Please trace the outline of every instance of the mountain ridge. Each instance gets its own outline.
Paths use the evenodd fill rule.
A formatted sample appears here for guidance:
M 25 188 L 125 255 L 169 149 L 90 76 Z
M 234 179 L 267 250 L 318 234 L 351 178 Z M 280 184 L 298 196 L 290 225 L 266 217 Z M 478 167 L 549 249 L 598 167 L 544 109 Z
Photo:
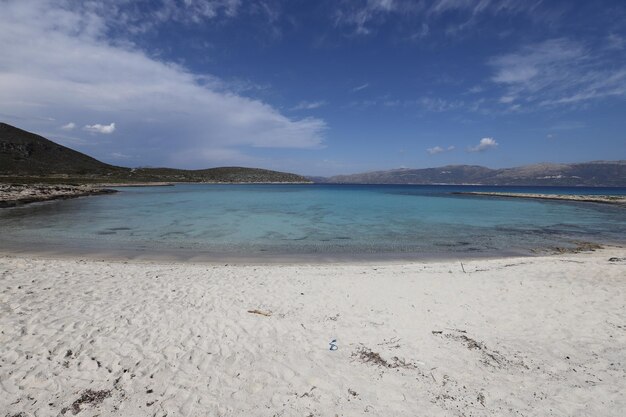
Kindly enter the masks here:
M 573 163 L 550 163 L 546 162 L 510 168 L 493 169 L 477 165 L 447 165 L 439 167 L 418 169 L 404 168 L 335 176 L 329 177 L 319 182 L 353 184 L 415 184 L 432 185 L 439 184 L 462 185 L 503 185 L 512 186 L 516 185 L 537 186 L 609 186 L 626 187 L 626 159 L 615 161 L 597 161 Z
M 214 182 L 237 183 L 311 183 L 301 175 L 257 168 L 237 167 L 221 167 L 193 170 L 169 168 L 129 168 L 107 164 L 87 155 L 54 142 L 44 137 L 8 124 L 0 122 L 0 181 L 11 182 L 73 182 L 82 183 L 99 182 L 128 183 L 150 182 Z

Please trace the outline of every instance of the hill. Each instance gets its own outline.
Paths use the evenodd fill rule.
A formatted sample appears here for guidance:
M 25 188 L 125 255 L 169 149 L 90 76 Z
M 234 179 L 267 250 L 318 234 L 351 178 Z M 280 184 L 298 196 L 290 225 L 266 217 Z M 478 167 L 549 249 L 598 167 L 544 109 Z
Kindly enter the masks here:
M 373 184 L 458 184 L 504 185 L 553 186 L 626 186 L 626 160 L 618 161 L 598 161 L 582 163 L 562 164 L 544 163 L 504 169 L 492 169 L 480 166 L 458 165 L 421 169 L 399 169 L 384 171 L 379 171 L 348 175 L 341 175 L 328 178 L 323 182 L 334 183 Z
M 23 130 L 4 123 L 0 123 L 0 174 L 17 176 L 26 175 L 34 176 L 56 174 L 81 175 L 106 175 L 125 172 L 127 169 L 106 164 L 86 155 L 51 141 L 41 136 Z
M 310 181 L 300 175 L 262 169 L 239 167 L 224 167 L 196 170 L 187 170 L 168 168 L 131 168 L 109 165 L 84 154 L 61 145 L 35 134 L 4 123 L 0 123 L 0 181 L 9 182 L 74 182 L 78 183 L 113 182 L 202 182 L 253 183 L 305 183 Z

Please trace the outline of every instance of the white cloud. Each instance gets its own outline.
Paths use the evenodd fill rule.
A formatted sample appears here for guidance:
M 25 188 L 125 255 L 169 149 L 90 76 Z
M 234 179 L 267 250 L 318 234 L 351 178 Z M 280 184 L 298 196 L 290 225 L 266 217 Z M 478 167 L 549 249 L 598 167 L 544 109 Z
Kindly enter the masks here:
M 435 146 L 435 147 L 427 149 L 427 152 L 432 155 L 438 154 L 446 151 L 445 150 L 445 149 L 439 146 Z
M 368 88 L 370 84 L 368 83 L 364 83 L 366 84 L 363 84 L 353 88 L 351 91 L 353 92 L 357 92 L 362 90 Z
M 557 105 L 570 105 L 594 99 L 626 95 L 626 67 L 622 64 L 616 65 L 614 52 L 604 55 L 605 52 L 587 47 L 583 44 L 562 38 L 525 46 L 516 52 L 496 57 L 488 61 L 495 71 L 491 80 L 505 89 L 505 94 L 499 101 L 506 104 L 518 98 L 540 106 Z
M 430 155 L 434 155 L 446 152 L 453 151 L 455 148 L 455 146 L 449 146 L 446 148 L 444 148 L 440 146 L 436 146 L 432 148 L 428 148 L 427 151 Z
M 306 101 L 302 101 L 292 108 L 292 110 L 310 110 L 319 108 L 326 105 L 327 103 L 328 102 L 321 100 L 323 101 L 316 101 L 312 102 Z
M 488 150 L 494 148 L 498 146 L 498 144 L 495 139 L 491 138 L 482 138 L 477 146 L 472 147 L 468 148 L 468 151 L 473 152 L 480 152 Z
M 89 125 L 84 126 L 84 130 L 94 133 L 109 134 L 113 133 L 115 131 L 116 127 L 115 128 L 115 123 L 112 123 L 108 125 L 97 124 Z
M 75 129 L 76 125 L 74 122 L 70 122 L 62 126 L 61 127 L 62 130 L 70 131 L 74 129 Z
M 196 75 L 180 65 L 151 58 L 127 42 L 107 42 L 107 15 L 92 11 L 87 4 L 58 0 L 10 0 L 3 2 L 0 17 L 0 91 L 0 113 L 14 114 L 23 120 L 33 120 L 51 116 L 58 120 L 114 120 L 125 128 L 117 134 L 121 140 L 112 145 L 105 142 L 93 147 L 94 156 L 108 157 L 112 152 L 141 155 L 152 165 L 167 165 L 175 162 L 181 167 L 205 167 L 216 161 L 224 162 L 223 156 L 232 155 L 245 160 L 245 147 L 288 148 L 313 149 L 322 147 L 326 123 L 318 118 L 289 118 L 267 103 L 243 96 L 206 82 L 207 74 Z M 194 163 L 187 163 L 180 155 L 194 155 Z M 39 121 L 40 130 L 49 128 Z M 34 128 L 26 124 L 24 128 Z

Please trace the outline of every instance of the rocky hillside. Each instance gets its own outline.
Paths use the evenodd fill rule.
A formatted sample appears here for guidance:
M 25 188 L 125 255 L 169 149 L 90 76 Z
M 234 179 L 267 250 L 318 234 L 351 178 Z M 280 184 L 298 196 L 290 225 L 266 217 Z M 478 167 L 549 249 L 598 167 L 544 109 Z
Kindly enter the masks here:
M 392 184 L 472 184 L 495 185 L 568 186 L 626 186 L 626 161 L 597 161 L 584 163 L 562 164 L 556 164 L 544 163 L 504 169 L 491 169 L 480 166 L 457 165 L 423 169 L 400 169 L 330 177 L 324 182 L 335 183 Z
M 51 141 L 43 137 L 0 122 L 0 182 L 69 182 L 84 183 L 105 182 L 110 183 L 139 182 L 216 182 L 239 183 L 301 183 L 310 181 L 299 175 L 262 169 L 238 167 L 223 167 L 198 170 L 186 170 L 167 168 L 129 168 L 110 165 Z
M 12 175 L 19 176 L 23 175 L 38 176 L 44 176 L 54 174 L 81 175 L 109 175 L 115 173 L 123 173 L 127 169 L 103 163 L 86 155 L 51 141 L 43 137 L 23 130 L 4 123 L 0 123 L 0 175 Z

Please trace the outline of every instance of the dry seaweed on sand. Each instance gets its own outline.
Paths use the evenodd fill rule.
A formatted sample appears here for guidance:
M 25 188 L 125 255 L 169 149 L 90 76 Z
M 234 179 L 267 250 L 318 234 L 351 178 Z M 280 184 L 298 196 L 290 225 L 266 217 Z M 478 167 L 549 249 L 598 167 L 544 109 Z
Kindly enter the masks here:
M 385 359 L 378 353 L 373 351 L 365 346 L 362 346 L 351 355 L 364 363 L 369 363 L 386 368 L 393 369 L 398 368 L 413 369 L 417 367 L 413 364 L 395 356 L 389 361 Z
M 596 250 L 603 249 L 603 246 L 592 242 L 577 241 L 573 242 L 574 246 L 560 246 L 542 249 L 536 249 L 530 250 L 535 253 L 546 252 L 550 252 L 556 254 L 575 254 L 583 252 L 592 252 Z
M 452 332 L 432 331 L 432 334 L 438 336 L 442 336 L 448 339 L 460 342 L 469 350 L 476 350 L 480 352 L 482 356 L 482 362 L 487 365 L 499 368 L 504 368 L 513 365 L 518 365 L 524 368 L 528 367 L 521 361 L 512 361 L 507 358 L 496 350 L 489 349 L 484 343 L 467 336 L 466 331 L 462 330 L 456 330 Z
M 95 406 L 99 404 L 107 398 L 111 396 L 111 390 L 104 390 L 96 391 L 88 389 L 83 391 L 82 395 L 71 404 L 71 406 L 62 409 L 60 414 L 64 414 L 70 411 L 75 415 L 79 413 L 82 405 L 86 405 Z
M 270 312 L 263 311 L 261 310 L 256 309 L 252 310 L 248 310 L 248 313 L 260 315 L 268 317 L 272 315 L 272 313 Z

